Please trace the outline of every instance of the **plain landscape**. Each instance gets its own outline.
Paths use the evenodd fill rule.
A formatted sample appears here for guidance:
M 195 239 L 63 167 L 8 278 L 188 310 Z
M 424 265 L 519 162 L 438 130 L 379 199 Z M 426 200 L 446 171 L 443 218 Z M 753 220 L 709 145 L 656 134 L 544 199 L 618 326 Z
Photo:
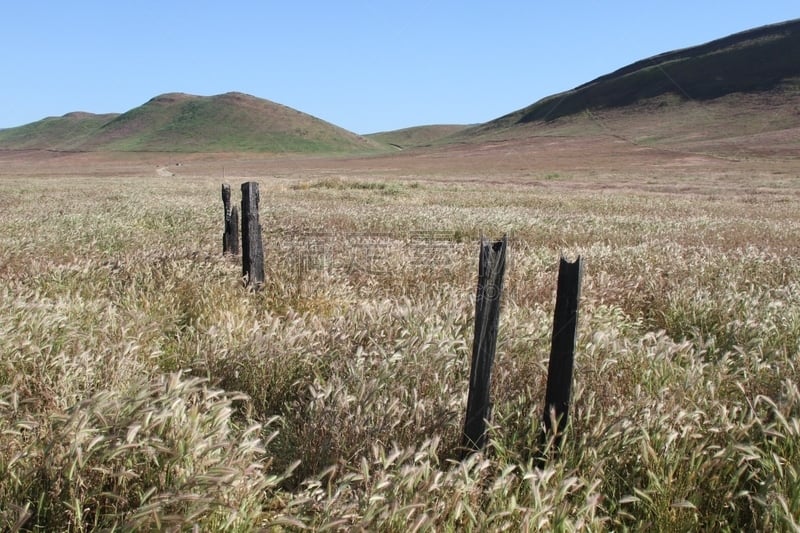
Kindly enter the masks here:
M 273 102 L 238 93 L 204 97 L 170 92 L 120 114 L 71 113 L 0 132 L 0 522 L 9 531 L 177 530 L 554 531 L 800 531 L 800 246 L 800 22 L 792 21 L 651 58 L 484 124 L 428 126 L 360 136 Z M 492 386 L 492 414 L 487 449 L 461 460 L 461 443 L 469 377 L 480 238 L 507 235 L 510 247 Z M 559 452 L 543 465 L 538 460 L 559 257 L 584 259 L 570 423 Z M 222 255 L 223 214 L 220 185 L 259 182 L 267 283 L 257 292 L 244 287 L 240 258 Z

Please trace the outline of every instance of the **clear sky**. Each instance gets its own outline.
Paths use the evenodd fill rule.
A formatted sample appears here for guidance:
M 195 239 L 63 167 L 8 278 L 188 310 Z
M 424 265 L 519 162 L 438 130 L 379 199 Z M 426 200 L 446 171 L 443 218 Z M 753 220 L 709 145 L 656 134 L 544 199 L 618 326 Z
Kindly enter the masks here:
M 702 43 L 746 29 L 800 17 L 799 0 L 552 1 L 456 0 L 297 0 L 227 1 L 3 0 L 0 4 L 0 128 L 12 127 L 73 111 L 125 112 L 164 92 L 212 95 L 235 90 L 278 102 L 360 134 L 431 124 L 465 124 L 485 122 L 649 56 Z

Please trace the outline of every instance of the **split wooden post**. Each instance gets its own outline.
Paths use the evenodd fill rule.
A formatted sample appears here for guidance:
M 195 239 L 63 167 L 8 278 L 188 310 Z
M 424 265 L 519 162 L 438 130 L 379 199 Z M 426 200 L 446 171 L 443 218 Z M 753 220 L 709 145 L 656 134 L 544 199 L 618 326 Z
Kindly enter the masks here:
M 581 257 L 571 263 L 561 256 L 559 270 L 551 349 L 548 372 L 543 420 L 546 437 L 553 434 L 552 424 L 554 420 L 557 424 L 554 442 L 557 448 L 560 443 L 560 437 L 567 425 L 573 373 L 574 356 L 577 328 L 578 310 L 582 272 Z
M 238 217 L 239 215 L 237 207 L 231 205 L 231 189 L 229 184 L 222 184 L 222 199 L 224 207 L 224 222 L 223 245 L 223 254 L 239 255 L 239 226 Z
M 259 195 L 258 182 L 246 182 L 241 185 L 242 197 L 242 255 L 243 275 L 246 279 L 246 283 L 249 287 L 258 288 L 264 283 L 264 260 L 262 236 L 262 230 L 259 220 Z
M 479 278 L 476 297 L 476 306 L 475 327 L 467 408 L 463 437 L 463 455 L 482 449 L 486 442 L 486 425 L 491 416 L 490 387 L 490 378 L 496 347 L 502 290 L 506 259 L 507 235 L 502 240 L 489 243 L 482 238 L 479 262 Z

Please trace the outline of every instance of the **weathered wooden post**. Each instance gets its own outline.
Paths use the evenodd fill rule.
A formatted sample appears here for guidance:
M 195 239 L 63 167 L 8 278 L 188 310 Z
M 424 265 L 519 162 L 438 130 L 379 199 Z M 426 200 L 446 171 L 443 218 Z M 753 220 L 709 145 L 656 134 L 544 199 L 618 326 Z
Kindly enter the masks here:
M 560 443 L 560 437 L 567 424 L 572 382 L 574 356 L 577 328 L 578 309 L 582 271 L 581 258 L 577 258 L 575 262 L 569 263 L 562 256 L 560 261 L 550 358 L 548 366 L 548 373 L 543 420 L 545 430 L 544 437 L 552 435 L 552 424 L 555 420 L 557 424 L 554 442 L 557 448 Z
M 468 398 L 462 445 L 465 456 L 484 447 L 486 440 L 486 424 L 491 415 L 490 388 L 490 378 L 495 353 L 500 311 L 500 299 L 502 294 L 507 245 L 507 235 L 502 240 L 490 243 L 482 238 L 479 262 L 479 278 L 476 299 L 476 316 Z
M 231 189 L 229 184 L 222 184 L 222 199 L 224 207 L 224 222 L 223 245 L 223 254 L 239 255 L 239 235 L 238 210 L 236 206 L 231 207 Z
M 242 197 L 242 255 L 243 275 L 246 279 L 247 286 L 258 288 L 264 283 L 264 261 L 261 225 L 259 221 L 259 195 L 258 182 L 246 182 L 241 185 Z

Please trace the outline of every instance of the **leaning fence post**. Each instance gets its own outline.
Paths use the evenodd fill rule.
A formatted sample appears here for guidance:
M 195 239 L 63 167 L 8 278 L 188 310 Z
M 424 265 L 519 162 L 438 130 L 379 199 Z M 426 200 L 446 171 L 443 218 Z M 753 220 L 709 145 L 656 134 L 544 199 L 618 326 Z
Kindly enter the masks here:
M 467 406 L 462 445 L 465 456 L 484 447 L 486 440 L 486 424 L 491 414 L 491 404 L 489 395 L 491 371 L 495 353 L 500 311 L 500 299 L 502 294 L 507 245 L 507 235 L 500 240 L 490 243 L 481 238 L 481 246 L 479 262 L 479 278 L 476 297 L 476 309 L 474 337 Z
M 239 255 L 239 245 L 238 210 L 235 206 L 231 208 L 231 189 L 229 184 L 222 184 L 222 199 L 224 207 L 224 222 L 223 245 L 223 254 Z
M 258 182 L 246 182 L 241 185 L 242 197 L 242 256 L 243 274 L 246 278 L 247 285 L 256 288 L 264 284 L 264 261 L 261 226 L 259 220 L 259 197 Z
M 578 309 L 582 271 L 580 255 L 573 264 L 568 262 L 562 256 L 560 260 L 551 349 L 548 367 L 548 372 L 543 420 L 546 436 L 553 434 L 552 421 L 558 421 L 554 440 L 556 447 L 560 444 L 560 437 L 567 424 L 572 382 L 574 355 L 577 327 Z

